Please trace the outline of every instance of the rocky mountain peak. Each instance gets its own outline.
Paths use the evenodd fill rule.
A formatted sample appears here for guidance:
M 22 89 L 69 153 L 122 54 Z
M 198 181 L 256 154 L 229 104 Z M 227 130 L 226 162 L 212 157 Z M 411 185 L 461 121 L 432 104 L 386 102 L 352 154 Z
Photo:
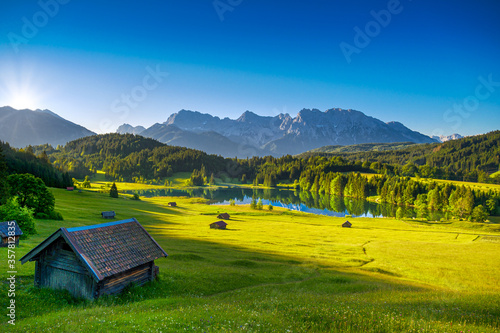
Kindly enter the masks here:
M 235 120 L 238 122 L 248 122 L 246 123 L 252 122 L 256 122 L 262 119 L 263 118 L 267 118 L 258 115 L 252 112 L 247 110 L 237 119 Z
M 162 126 L 153 126 L 142 134 L 170 144 L 192 142 L 199 140 L 215 140 L 214 132 L 221 136 L 217 139 L 220 144 L 222 136 L 228 140 L 223 146 L 210 148 L 209 151 L 220 152 L 221 155 L 226 155 L 224 146 L 233 146 L 233 151 L 242 149 L 234 147 L 252 147 L 261 154 L 271 154 L 277 156 L 288 154 L 295 154 L 326 145 L 346 145 L 375 142 L 379 143 L 390 142 L 410 142 L 422 143 L 435 142 L 431 138 L 409 129 L 402 124 L 397 122 L 385 123 L 375 118 L 365 115 L 363 112 L 351 109 L 332 108 L 325 111 L 304 108 L 294 117 L 284 113 L 274 116 L 260 116 L 251 111 L 246 111 L 237 119 L 224 118 L 224 119 L 196 111 L 182 110 L 170 116 Z M 197 147 L 193 142 L 190 147 Z M 165 125 L 175 125 L 174 127 Z M 179 141 L 181 136 L 183 141 Z

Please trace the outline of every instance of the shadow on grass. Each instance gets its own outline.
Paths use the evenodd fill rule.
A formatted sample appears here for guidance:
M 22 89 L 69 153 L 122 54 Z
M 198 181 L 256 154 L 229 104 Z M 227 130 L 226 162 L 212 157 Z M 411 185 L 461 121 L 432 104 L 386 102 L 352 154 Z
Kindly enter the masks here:
M 226 295 L 249 288 L 260 298 L 260 288 L 284 288 L 286 293 L 293 293 L 294 289 L 313 293 L 354 293 L 364 293 L 375 290 L 393 291 L 399 289 L 418 291 L 426 290 L 420 287 L 406 285 L 400 282 L 386 280 L 382 277 L 366 276 L 355 273 L 349 273 L 323 268 L 313 262 L 300 261 L 295 258 L 253 251 L 212 242 L 170 238 L 163 237 L 160 242 L 170 256 L 165 259 L 160 259 L 155 262 L 160 268 L 159 279 L 142 286 L 130 286 L 119 295 L 105 296 L 93 301 L 74 298 L 67 291 L 33 288 L 33 275 L 25 277 L 25 284 L 20 287 L 17 293 L 17 302 L 19 309 L 17 315 L 19 319 L 45 315 L 52 312 L 82 308 L 107 307 L 118 305 L 128 305 L 147 300 L 180 298 L 191 303 L 202 302 L 204 298 L 222 294 Z

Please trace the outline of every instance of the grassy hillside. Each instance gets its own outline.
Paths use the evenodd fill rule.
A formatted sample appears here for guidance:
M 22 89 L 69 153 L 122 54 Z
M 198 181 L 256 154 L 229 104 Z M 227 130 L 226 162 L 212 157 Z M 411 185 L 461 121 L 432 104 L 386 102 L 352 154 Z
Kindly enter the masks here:
M 37 220 L 38 235 L 22 242 L 16 253 L 18 259 L 59 227 L 71 227 L 106 222 L 99 216 L 102 210 L 116 210 L 118 219 L 136 217 L 170 256 L 156 262 L 160 267 L 160 280 L 141 288 L 131 288 L 119 296 L 105 297 L 93 302 L 73 299 L 65 292 L 33 288 L 34 263 L 17 265 L 16 326 L 12 328 L 2 321 L 0 329 L 17 332 L 146 331 L 177 332 L 181 331 L 222 332 L 248 331 L 259 332 L 445 332 L 494 332 L 500 330 L 500 226 L 496 224 L 480 224 L 460 222 L 431 223 L 408 220 L 353 218 L 351 230 L 339 227 L 344 219 L 291 212 L 277 208 L 273 212 L 252 210 L 247 206 L 207 206 L 199 199 L 173 198 L 154 198 L 135 201 L 126 198 L 112 199 L 107 194 L 52 189 L 56 199 L 56 209 L 66 217 L 64 221 Z M 227 230 L 211 230 L 207 224 L 216 221 L 217 213 L 226 211 L 232 215 Z M 7 275 L 6 260 L 0 260 L 0 275 L 4 282 Z M 178 208 L 167 207 L 167 202 L 177 200 Z M 0 256 L 6 258 L 7 249 L 1 247 Z M 7 298 L 3 296 L 1 305 L 5 310 Z M 118 183 L 119 189 L 127 186 Z
M 352 145 L 343 146 L 339 145 L 331 146 L 326 146 L 314 149 L 307 152 L 304 154 L 311 153 L 351 153 L 373 151 L 383 151 L 404 149 L 405 148 L 416 145 L 415 143 L 411 142 L 403 142 L 401 143 L 368 143 Z

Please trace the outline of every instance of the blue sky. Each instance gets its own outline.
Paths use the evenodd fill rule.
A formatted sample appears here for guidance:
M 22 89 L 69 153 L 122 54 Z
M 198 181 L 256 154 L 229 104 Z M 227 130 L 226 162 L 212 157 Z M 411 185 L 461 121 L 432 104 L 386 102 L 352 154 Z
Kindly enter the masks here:
M 246 110 L 271 116 L 286 112 L 294 116 L 303 108 L 327 109 L 336 107 L 356 109 L 384 121 L 399 121 L 412 129 L 428 134 L 477 134 L 500 129 L 500 6 L 499 1 L 429 1 L 425 0 L 357 1 L 266 1 L 256 0 L 142 1 L 117 1 L 45 0 L 38 1 L 3 0 L 0 9 L 0 105 L 50 109 L 65 118 L 99 133 L 113 131 L 123 123 L 146 126 L 165 121 L 169 115 L 181 109 L 189 109 L 224 117 L 236 118 Z

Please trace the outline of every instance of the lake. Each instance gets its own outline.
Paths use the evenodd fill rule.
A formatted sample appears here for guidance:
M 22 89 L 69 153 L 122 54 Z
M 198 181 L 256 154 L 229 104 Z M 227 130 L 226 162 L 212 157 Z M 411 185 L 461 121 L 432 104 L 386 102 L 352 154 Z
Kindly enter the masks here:
M 269 204 L 278 207 L 283 207 L 292 210 L 315 214 L 342 217 L 349 215 L 356 217 L 394 217 L 399 206 L 343 197 L 326 195 L 305 191 L 301 191 L 285 189 L 261 189 L 239 188 L 222 188 L 212 189 L 199 187 L 194 189 L 159 189 L 136 191 L 125 191 L 130 194 L 134 193 L 146 197 L 165 196 L 201 197 L 209 200 L 209 204 L 228 205 L 231 199 L 235 201 L 235 204 L 250 204 L 253 197 L 257 200 L 261 199 L 265 210 Z M 438 220 L 442 217 L 440 213 L 432 212 L 418 212 L 412 207 L 402 207 L 404 216 L 409 218 L 416 217 L 426 217 L 432 220 Z

